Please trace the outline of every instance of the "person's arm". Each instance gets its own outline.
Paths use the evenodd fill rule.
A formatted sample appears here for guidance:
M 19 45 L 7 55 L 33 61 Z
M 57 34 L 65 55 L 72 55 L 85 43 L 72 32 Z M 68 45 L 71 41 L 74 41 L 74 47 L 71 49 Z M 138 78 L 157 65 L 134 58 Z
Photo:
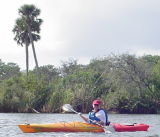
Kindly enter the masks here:
M 82 115 L 82 113 L 79 113 L 79 116 L 86 122 L 88 122 L 88 118 Z
M 103 121 L 99 121 L 95 123 L 103 126 L 105 125 Z

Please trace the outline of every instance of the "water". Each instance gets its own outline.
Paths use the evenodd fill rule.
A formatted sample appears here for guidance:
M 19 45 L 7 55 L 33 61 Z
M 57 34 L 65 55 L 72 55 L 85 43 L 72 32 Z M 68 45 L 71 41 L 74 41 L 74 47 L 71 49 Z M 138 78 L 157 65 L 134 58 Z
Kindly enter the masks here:
M 109 114 L 109 117 L 110 121 L 120 123 L 144 123 L 150 125 L 149 131 L 131 132 L 115 132 L 110 134 L 102 133 L 79 133 L 81 132 L 75 133 L 63 133 L 65 132 L 57 133 L 52 132 L 48 133 L 22 133 L 22 131 L 18 128 L 17 124 L 32 123 L 52 123 L 59 122 L 84 121 L 76 114 L 36 114 L 16 113 L 0 113 L 0 137 L 160 137 L 160 115 L 137 115 L 125 114 L 127 115 L 121 114 Z

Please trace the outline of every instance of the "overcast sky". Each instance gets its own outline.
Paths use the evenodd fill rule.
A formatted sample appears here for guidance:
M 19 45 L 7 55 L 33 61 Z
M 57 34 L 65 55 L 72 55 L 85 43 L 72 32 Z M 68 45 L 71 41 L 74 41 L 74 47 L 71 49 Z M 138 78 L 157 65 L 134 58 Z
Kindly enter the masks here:
M 156 55 L 160 55 L 160 6 L 160 0 L 3 0 L 0 5 L 0 16 L 1 20 L 0 31 L 0 58 L 4 63 L 12 62 L 16 63 L 23 69 L 25 69 L 25 48 L 20 46 L 13 40 L 14 36 L 12 30 L 15 24 L 15 20 L 19 17 L 18 10 L 23 4 L 33 4 L 42 11 L 40 17 L 44 21 L 41 27 L 41 40 L 35 43 L 36 52 L 40 67 L 41 66 L 50 64 L 56 66 L 60 66 L 62 61 L 67 61 L 70 59 L 76 59 L 81 64 L 87 64 L 92 59 L 98 57 L 102 57 L 110 55 L 112 53 L 118 54 L 127 53 L 139 55 L 149 54 Z M 35 65 L 30 45 L 30 68 L 32 69 Z

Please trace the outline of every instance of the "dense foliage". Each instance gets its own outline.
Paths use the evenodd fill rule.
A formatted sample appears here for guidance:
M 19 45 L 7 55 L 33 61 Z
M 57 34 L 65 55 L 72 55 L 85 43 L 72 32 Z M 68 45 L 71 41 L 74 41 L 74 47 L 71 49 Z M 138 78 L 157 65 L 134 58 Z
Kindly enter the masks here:
M 36 73 L 36 69 L 29 71 L 28 77 L 25 72 L 21 72 L 19 66 L 14 63 L 6 63 L 0 60 L 0 112 L 32 112 L 33 108 L 41 112 L 62 112 L 61 106 L 66 103 L 73 105 L 76 110 L 82 112 L 87 112 L 91 110 L 91 104 L 92 100 L 96 98 L 100 98 L 103 102 L 103 107 L 108 110 L 117 112 L 122 113 L 160 113 L 160 56 L 156 56 L 146 55 L 142 57 L 136 57 L 133 55 L 126 54 L 118 55 L 119 56 L 114 55 L 103 58 L 92 59 L 88 65 L 81 65 L 76 63 L 78 62 L 74 60 L 72 61 L 64 62 L 61 67 L 57 68 L 52 65 L 48 65 L 39 67 L 39 76 L 37 79 Z

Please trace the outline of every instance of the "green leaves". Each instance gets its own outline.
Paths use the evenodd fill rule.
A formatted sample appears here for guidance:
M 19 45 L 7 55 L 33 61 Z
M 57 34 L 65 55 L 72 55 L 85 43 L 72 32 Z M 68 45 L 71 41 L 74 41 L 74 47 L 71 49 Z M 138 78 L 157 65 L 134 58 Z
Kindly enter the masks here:
M 34 5 L 24 5 L 19 9 L 20 17 L 16 20 L 15 25 L 13 29 L 13 31 L 15 35 L 14 41 L 15 39 L 19 45 L 20 43 L 21 45 L 26 44 L 26 42 L 27 40 L 27 43 L 31 43 L 31 41 L 29 37 L 29 32 L 28 27 L 29 25 L 32 33 L 32 37 L 33 41 L 37 41 L 41 38 L 40 37 L 38 34 L 40 33 L 40 27 L 43 21 L 43 20 L 36 17 L 39 16 L 40 12 L 41 11 L 34 6 Z
M 91 103 L 93 99 L 98 98 L 102 100 L 104 108 L 122 113 L 158 113 L 160 106 L 160 62 L 152 56 L 152 59 L 143 57 L 136 58 L 135 56 L 125 54 L 125 55 L 109 57 L 101 59 L 92 60 L 92 62 L 88 65 L 80 65 L 75 61 L 64 62 L 60 68 L 56 68 L 52 65 L 42 66 L 39 68 L 41 77 L 37 79 L 35 70 L 29 72 L 28 78 L 24 72 L 19 72 L 19 68 L 16 64 L 12 63 L 7 64 L 1 61 L 0 62 L 0 71 L 1 77 L 0 88 L 0 101 L 1 111 L 6 112 L 12 111 L 15 112 L 30 112 L 30 108 L 34 108 L 41 112 L 60 112 L 62 104 L 72 104 L 76 110 L 83 112 L 87 112 L 91 110 Z
M 15 76 L 20 74 L 20 69 L 18 65 L 14 63 L 7 63 L 7 64 L 3 62 L 0 60 L 0 80 L 8 79 L 9 78 L 13 76 Z
M 26 4 L 22 6 L 21 7 L 19 10 L 19 14 L 22 16 L 26 16 L 35 17 L 33 16 L 37 17 L 40 13 L 40 9 L 38 9 L 34 6 L 36 5 L 31 5 L 33 4 L 29 5 Z

